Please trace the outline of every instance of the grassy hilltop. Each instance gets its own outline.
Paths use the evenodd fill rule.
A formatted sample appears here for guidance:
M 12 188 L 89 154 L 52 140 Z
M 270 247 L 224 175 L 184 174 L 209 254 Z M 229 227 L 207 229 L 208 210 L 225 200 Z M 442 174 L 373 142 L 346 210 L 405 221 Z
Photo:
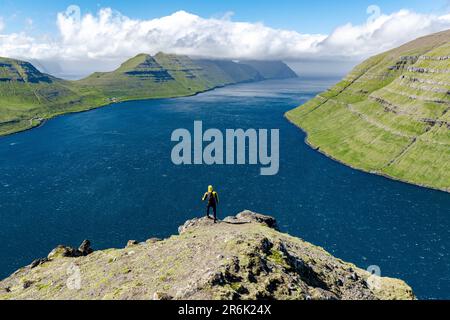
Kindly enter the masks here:
M 246 211 L 234 217 L 229 217 L 215 224 L 208 218 L 190 220 L 179 228 L 179 235 L 163 240 L 151 239 L 144 243 L 130 242 L 126 248 L 81 253 L 75 249 L 61 246 L 52 251 L 47 258 L 34 261 L 30 266 L 22 268 L 0 283 L 0 299 L 25 299 L 54 300 L 77 299 L 81 300 L 170 299 L 194 300 L 203 299 L 231 299 L 246 300 L 250 299 L 325 300 L 333 299 L 356 300 L 414 300 L 412 289 L 401 280 L 375 276 L 364 270 L 334 257 L 321 248 L 276 230 L 276 222 L 274 218 Z M 78 269 L 78 287 L 68 287 L 73 279 Z
M 90 108 L 98 106 L 106 102 L 101 92 L 95 89 L 84 86 L 78 86 L 76 83 L 63 80 L 41 73 L 32 65 L 26 62 L 4 58 L 0 58 L 0 135 L 3 135 L 27 129 L 40 124 L 44 119 L 68 112 L 82 111 Z
M 287 78 L 296 77 L 295 73 L 285 64 L 279 61 L 243 62 L 237 62 L 221 60 L 195 60 L 185 56 L 159 53 L 153 57 L 146 54 L 141 54 L 125 62 L 114 72 L 95 73 L 84 79 L 76 81 L 66 81 L 40 72 L 31 64 L 27 62 L 5 58 L 0 58 L 0 135 L 8 134 L 31 128 L 40 124 L 45 120 L 61 114 L 82 111 L 102 106 L 118 101 L 187 96 L 225 85 L 269 79 Z
M 355 68 L 347 77 L 335 86 L 302 106 L 287 113 L 287 118 L 307 132 L 309 144 L 335 159 L 353 167 L 419 185 L 450 192 L 450 30 L 415 40 L 398 48 L 371 58 Z

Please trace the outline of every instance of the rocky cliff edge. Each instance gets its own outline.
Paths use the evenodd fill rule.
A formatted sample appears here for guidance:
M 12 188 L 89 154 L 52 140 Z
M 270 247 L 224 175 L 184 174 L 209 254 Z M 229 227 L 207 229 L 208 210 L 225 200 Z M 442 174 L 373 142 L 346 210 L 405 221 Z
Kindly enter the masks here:
M 234 217 L 229 217 L 216 224 L 208 218 L 192 219 L 179 228 L 179 234 L 164 240 L 151 239 L 143 243 L 130 241 L 125 249 L 91 250 L 89 241 L 85 241 L 78 249 L 60 246 L 53 250 L 46 258 L 37 260 L 30 265 L 20 269 L 0 283 L 0 299 L 42 299 L 46 300 L 75 299 L 144 299 L 148 300 L 195 299 L 293 299 L 301 300 L 330 299 L 361 300 L 402 300 L 415 298 L 411 288 L 402 280 L 379 277 L 332 256 L 321 248 L 278 231 L 276 220 L 271 217 L 245 211 Z

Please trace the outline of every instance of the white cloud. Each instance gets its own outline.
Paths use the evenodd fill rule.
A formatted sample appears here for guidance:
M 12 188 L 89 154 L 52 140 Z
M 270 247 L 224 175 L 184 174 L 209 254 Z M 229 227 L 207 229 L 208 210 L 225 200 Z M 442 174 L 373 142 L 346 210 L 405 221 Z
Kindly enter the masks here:
M 0 56 L 59 61 L 70 65 L 70 61 L 79 68 L 80 61 L 97 69 L 109 68 L 138 53 L 144 52 L 153 54 L 159 51 L 182 54 L 220 58 L 245 59 L 283 59 L 288 61 L 353 59 L 358 60 L 382 51 L 392 48 L 417 37 L 450 28 L 450 15 L 430 15 L 404 10 L 388 15 L 381 15 L 377 18 L 360 25 L 345 24 L 337 28 L 329 35 L 317 34 L 305 34 L 295 31 L 271 28 L 261 23 L 235 22 L 231 20 L 232 14 L 228 13 L 223 17 L 204 18 L 182 11 L 158 19 L 146 20 L 131 19 L 108 8 L 99 10 L 98 15 L 87 14 L 81 17 L 60 12 L 57 17 L 59 36 L 55 39 L 29 37 L 26 33 L 0 34 Z M 92 71 L 89 66 L 84 72 Z M 0 33 L 3 27 L 0 19 Z
M 229 15 L 221 19 L 215 18 L 205 19 L 195 15 L 180 11 L 168 16 L 157 19 L 143 21 L 131 19 L 114 12 L 110 9 L 102 9 L 97 16 L 87 15 L 82 18 L 80 22 L 63 14 L 58 14 L 58 24 L 62 38 L 62 52 L 64 56 L 73 57 L 107 58 L 130 56 L 130 53 L 146 52 L 153 53 L 160 51 L 183 54 L 225 58 L 275 58 L 292 56 L 301 51 L 306 52 L 315 46 L 317 42 L 323 40 L 325 36 L 315 35 L 303 35 L 296 32 L 281 30 L 275 30 L 258 23 L 233 22 L 228 19 Z
M 406 10 L 402 10 L 398 12 L 390 15 L 382 15 L 376 19 L 365 24 L 356 26 L 349 24 L 336 28 L 319 46 L 323 54 L 335 52 L 343 56 L 347 56 L 364 57 L 393 48 L 421 36 L 448 29 L 450 28 L 450 15 L 443 15 L 441 16 L 420 14 Z

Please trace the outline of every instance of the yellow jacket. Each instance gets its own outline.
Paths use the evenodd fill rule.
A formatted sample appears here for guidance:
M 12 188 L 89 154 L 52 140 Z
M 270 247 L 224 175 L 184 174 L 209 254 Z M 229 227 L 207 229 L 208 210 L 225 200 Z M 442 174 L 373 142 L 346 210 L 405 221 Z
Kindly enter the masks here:
M 213 194 L 212 195 L 214 198 L 217 204 L 219 203 L 219 198 L 218 193 L 214 191 L 212 186 L 209 186 L 208 188 L 208 192 L 205 193 L 202 199 L 202 201 L 206 201 L 204 200 L 208 199 L 209 194 Z

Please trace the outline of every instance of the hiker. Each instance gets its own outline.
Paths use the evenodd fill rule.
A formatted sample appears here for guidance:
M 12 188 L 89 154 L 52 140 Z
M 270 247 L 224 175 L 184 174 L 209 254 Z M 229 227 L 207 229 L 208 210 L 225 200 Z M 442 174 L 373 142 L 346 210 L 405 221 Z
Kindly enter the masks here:
M 205 193 L 202 199 L 202 201 L 208 200 L 207 201 L 207 217 L 210 218 L 210 211 L 211 207 L 213 209 L 214 219 L 214 223 L 218 222 L 217 221 L 217 206 L 219 202 L 219 200 L 218 193 L 214 191 L 213 185 L 208 187 L 208 192 Z

